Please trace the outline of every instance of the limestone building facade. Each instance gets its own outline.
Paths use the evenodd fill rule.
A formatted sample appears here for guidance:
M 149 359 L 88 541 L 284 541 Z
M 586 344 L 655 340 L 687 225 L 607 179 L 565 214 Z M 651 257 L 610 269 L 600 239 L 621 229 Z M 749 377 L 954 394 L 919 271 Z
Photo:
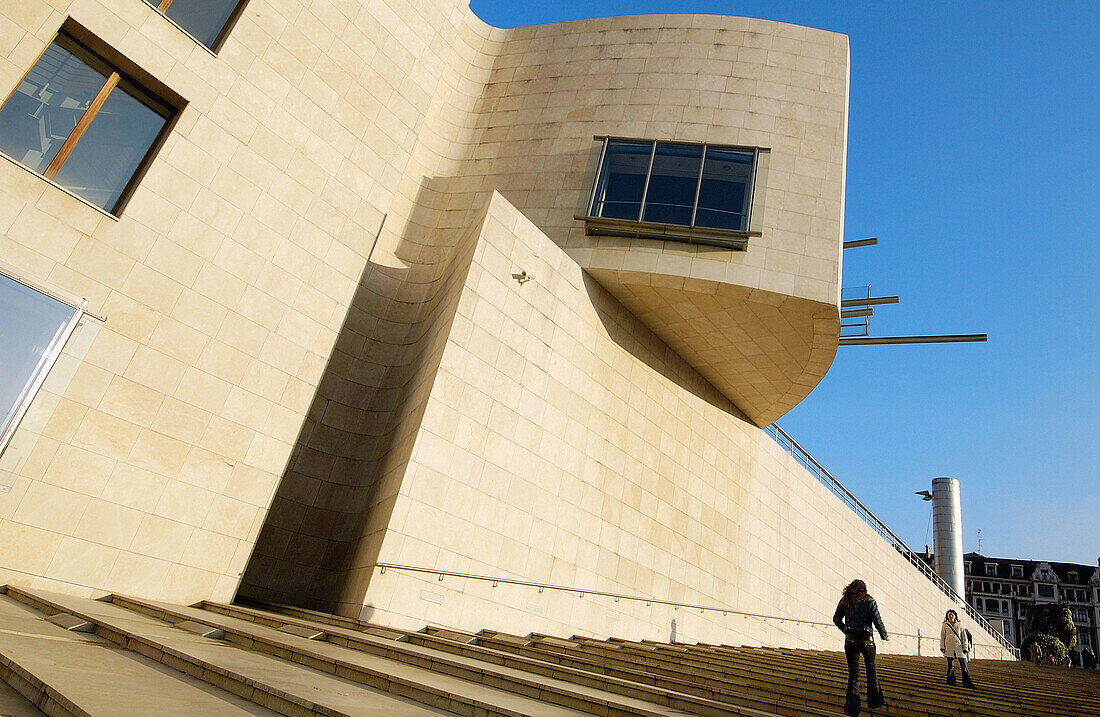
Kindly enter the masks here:
M 685 15 L 612 18 L 506 30 L 488 27 L 458 0 L 225 0 L 27 0 L 0 6 L 0 259 L 6 297 L 27 321 L 0 320 L 8 341 L 28 337 L 25 380 L 13 389 L 0 463 L 0 580 L 88 594 L 109 590 L 175 601 L 247 599 L 291 603 L 383 622 L 823 647 L 836 645 L 829 619 L 843 583 L 862 576 L 879 598 L 897 651 L 916 651 L 951 601 L 762 430 L 808 394 L 828 370 L 838 346 L 849 48 L 843 35 L 765 20 Z M 1002 655 L 992 636 L 981 636 L 983 650 Z

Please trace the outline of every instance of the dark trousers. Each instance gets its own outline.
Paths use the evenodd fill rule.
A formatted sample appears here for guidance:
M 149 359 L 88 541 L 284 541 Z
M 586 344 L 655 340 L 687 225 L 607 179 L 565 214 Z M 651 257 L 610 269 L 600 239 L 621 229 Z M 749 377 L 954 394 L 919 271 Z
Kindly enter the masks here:
M 875 662 L 876 648 L 872 636 L 852 635 L 846 635 L 844 648 L 848 669 L 848 680 L 845 713 L 851 717 L 857 717 L 862 712 L 859 689 L 859 657 L 862 653 L 867 674 L 867 693 L 868 707 L 872 709 L 884 705 L 885 701 L 877 675 Z
M 963 658 L 955 658 L 947 657 L 948 666 L 945 684 L 953 686 L 956 684 L 956 678 L 954 666 L 955 659 L 957 659 L 959 663 L 962 679 L 962 683 L 964 687 L 971 688 L 975 687 L 968 670 L 967 660 Z

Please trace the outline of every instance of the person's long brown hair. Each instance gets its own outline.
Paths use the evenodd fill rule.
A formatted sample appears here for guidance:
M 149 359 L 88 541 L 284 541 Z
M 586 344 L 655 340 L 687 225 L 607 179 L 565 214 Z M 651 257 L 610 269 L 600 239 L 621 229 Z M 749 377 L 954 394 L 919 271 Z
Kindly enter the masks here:
M 842 597 L 840 602 L 842 606 L 853 606 L 858 604 L 869 597 L 865 582 L 856 578 L 844 588 Z

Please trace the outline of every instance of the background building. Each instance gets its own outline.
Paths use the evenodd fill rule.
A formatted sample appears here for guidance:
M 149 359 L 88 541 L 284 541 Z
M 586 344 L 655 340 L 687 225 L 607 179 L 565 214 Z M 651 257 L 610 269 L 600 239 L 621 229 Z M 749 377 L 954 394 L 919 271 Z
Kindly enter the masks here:
M 136 0 L 30 0 L 0 9 L 0 152 L 0 243 L 6 310 L 1 331 L 17 356 L 0 461 L 0 580 L 87 594 L 107 590 L 180 602 L 242 598 L 298 604 L 386 623 L 823 647 L 836 645 L 829 618 L 843 584 L 862 576 L 880 600 L 897 651 L 912 652 L 953 601 L 919 571 L 879 523 L 869 524 L 763 429 L 810 392 L 830 367 L 839 337 L 849 46 L 842 35 L 774 22 L 717 16 L 629 17 L 508 30 L 491 29 L 454 0 L 317 3 L 294 0 L 153 4 Z M 985 655 L 1005 654 L 994 635 L 978 635 Z
M 1070 608 L 1078 635 L 1078 649 L 1088 646 L 1095 652 L 1098 644 L 1100 620 L 1100 567 L 1077 564 L 990 557 L 968 552 L 965 557 L 967 599 L 992 625 L 1001 629 L 1006 638 L 1019 648 L 1024 637 L 1027 612 L 1034 604 L 1061 603 Z

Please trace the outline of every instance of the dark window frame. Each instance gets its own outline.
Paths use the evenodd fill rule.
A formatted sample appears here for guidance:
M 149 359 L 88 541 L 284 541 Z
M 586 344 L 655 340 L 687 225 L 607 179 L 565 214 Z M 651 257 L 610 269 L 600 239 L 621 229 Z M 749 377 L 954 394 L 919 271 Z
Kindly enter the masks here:
M 209 45 L 197 38 L 187 27 L 166 14 L 169 8 L 174 2 L 183 2 L 187 0 L 144 0 L 147 4 L 200 45 L 216 55 L 221 49 L 243 12 L 249 0 L 238 0 L 234 8 L 218 33 Z
M 69 17 L 45 46 L 16 83 L 0 105 L 0 112 L 20 92 L 20 88 L 52 46 L 57 45 L 97 72 L 105 75 L 104 83 L 69 134 L 46 170 L 40 172 L 12 156 L 4 154 L 0 155 L 41 177 L 75 197 L 115 217 L 119 216 L 176 123 L 187 101 L 134 63 L 130 61 Z M 138 162 L 115 202 L 109 207 L 105 207 L 56 181 L 56 177 L 81 140 L 112 91 L 117 88 L 164 119 L 163 125 Z
M 598 143 L 598 160 L 592 173 L 590 190 L 583 207 L 578 210 L 574 218 L 585 221 L 586 234 L 596 236 L 611 236 L 676 241 L 745 251 L 749 238 L 763 236 L 758 221 L 763 212 L 762 202 L 770 149 L 699 142 L 629 138 L 613 136 L 598 136 L 593 139 Z M 700 196 L 709 149 L 751 154 L 751 168 L 743 210 L 742 229 L 716 228 L 696 224 L 700 207 Z M 644 220 L 653 174 L 653 166 L 660 147 L 701 147 L 690 223 L 684 224 Z M 598 216 L 595 211 L 609 147 L 612 142 L 631 143 L 649 146 L 649 161 L 643 183 L 637 218 L 627 219 Z

